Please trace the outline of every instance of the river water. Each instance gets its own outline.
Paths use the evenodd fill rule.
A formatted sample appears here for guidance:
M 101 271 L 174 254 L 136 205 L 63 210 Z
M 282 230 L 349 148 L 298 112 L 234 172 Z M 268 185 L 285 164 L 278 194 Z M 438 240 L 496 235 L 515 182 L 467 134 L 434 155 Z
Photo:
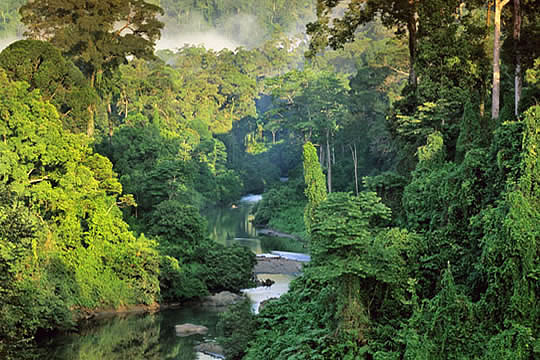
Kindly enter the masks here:
M 217 336 L 216 329 L 219 314 L 215 309 L 202 307 L 197 305 L 188 305 L 179 309 L 167 310 L 152 314 L 141 313 L 141 314 L 118 315 L 81 325 L 76 333 L 66 334 L 43 340 L 38 348 L 34 349 L 27 354 L 21 354 L 21 359 L 60 360 L 109 360 L 124 359 L 131 360 L 164 359 L 187 360 L 207 360 L 216 358 L 194 350 L 197 344 L 214 341 Z M 217 208 L 207 210 L 205 214 L 209 224 L 209 236 L 217 242 L 227 245 L 240 244 L 248 247 L 257 254 L 278 250 L 283 251 L 299 251 L 298 245 L 291 244 L 291 240 L 263 237 L 258 237 L 257 232 L 251 221 L 250 211 L 256 202 L 260 200 L 260 195 L 247 195 L 231 208 Z M 289 283 L 294 277 L 290 275 L 272 274 L 260 274 L 261 279 L 271 278 L 276 283 L 270 287 L 245 290 L 250 299 L 256 312 L 260 302 L 271 297 L 277 297 L 288 290 Z M 186 337 L 175 336 L 174 324 L 190 323 L 207 326 L 210 331 L 205 335 L 197 335 Z

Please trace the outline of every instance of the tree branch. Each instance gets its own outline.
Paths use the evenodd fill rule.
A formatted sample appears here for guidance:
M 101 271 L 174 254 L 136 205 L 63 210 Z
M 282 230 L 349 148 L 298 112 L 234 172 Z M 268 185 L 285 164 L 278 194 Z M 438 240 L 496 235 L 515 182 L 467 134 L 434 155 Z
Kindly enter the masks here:
M 126 21 L 126 24 L 120 28 L 120 29 L 115 32 L 115 35 L 120 35 L 123 31 L 131 26 L 131 14 L 128 14 Z
M 46 180 L 48 180 L 49 177 L 47 176 L 44 177 L 39 179 L 35 179 L 29 180 L 30 185 L 31 184 L 40 182 Z
M 398 73 L 399 74 L 406 76 L 409 76 L 409 73 L 402 71 L 394 67 L 387 65 L 386 65 L 389 69 L 394 71 Z

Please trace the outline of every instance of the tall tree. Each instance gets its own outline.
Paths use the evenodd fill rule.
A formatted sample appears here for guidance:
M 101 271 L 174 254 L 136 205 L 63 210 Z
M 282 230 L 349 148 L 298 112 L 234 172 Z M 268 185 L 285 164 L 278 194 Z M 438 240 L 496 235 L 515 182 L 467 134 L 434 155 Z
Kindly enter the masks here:
M 97 101 L 97 95 L 94 90 L 89 87 L 88 83 L 78 68 L 70 61 L 64 58 L 58 49 L 46 42 L 34 40 L 21 40 L 12 44 L 0 53 L 0 67 L 4 69 L 10 80 L 25 81 L 30 85 L 30 89 L 39 89 L 44 99 L 50 101 L 58 111 L 65 129 L 75 132 L 82 132 L 87 131 L 90 124 L 88 117 L 88 108 Z
M 317 9 L 318 21 L 308 24 L 308 33 L 313 36 L 310 46 L 310 54 L 329 45 L 334 49 L 341 47 L 345 43 L 353 40 L 358 27 L 371 21 L 380 15 L 384 25 L 390 28 L 397 28 L 397 34 L 407 32 L 408 36 L 409 56 L 409 85 L 416 87 L 417 77 L 414 67 L 416 63 L 418 22 L 419 18 L 418 12 L 419 0 L 397 0 L 393 1 L 381 0 L 345 1 L 341 0 L 317 0 Z M 342 17 L 338 17 L 335 10 L 338 6 L 345 7 L 344 3 L 348 3 Z
M 314 209 L 323 201 L 325 200 L 327 195 L 324 180 L 324 176 L 318 160 L 316 149 L 311 142 L 306 142 L 303 147 L 303 155 L 304 177 L 306 187 L 305 192 L 308 199 L 308 203 L 305 210 L 304 217 L 307 231 L 310 231 L 312 222 Z
M 513 0 L 513 22 L 514 26 L 513 31 L 514 51 L 515 71 L 515 87 L 514 91 L 515 95 L 515 114 L 517 117 L 522 88 L 522 73 L 521 62 L 520 47 L 519 45 L 521 37 L 521 25 L 522 19 L 521 8 L 521 4 L 520 0 Z
M 30 38 L 48 40 L 60 49 L 73 60 L 90 79 L 92 87 L 97 76 L 105 71 L 114 69 L 121 64 L 126 62 L 128 55 L 143 58 L 153 58 L 154 45 L 159 38 L 163 24 L 156 17 L 162 13 L 161 8 L 142 0 L 110 0 L 92 1 L 70 0 L 61 1 L 55 0 L 30 0 L 27 4 L 20 8 L 21 20 L 27 27 L 26 36 Z
M 37 1 L 30 0 L 27 4 L 20 8 L 21 20 L 27 27 L 26 36 L 34 39 L 47 40 L 60 49 L 78 66 L 88 79 L 91 87 L 95 87 L 96 80 L 100 80 L 104 73 L 108 73 L 116 69 L 119 65 L 127 62 L 127 57 L 132 56 L 149 59 L 154 57 L 153 53 L 155 44 L 159 37 L 164 24 L 156 18 L 163 12 L 160 7 L 141 0 L 111 0 L 93 1 L 71 0 L 62 1 L 54 0 Z M 89 107 L 90 119 L 88 135 L 92 136 L 94 129 L 94 107 Z
M 499 117 L 500 103 L 500 53 L 501 47 L 500 43 L 501 31 L 501 16 L 502 8 L 511 0 L 495 0 L 494 29 L 493 63 L 493 74 L 492 97 L 492 119 L 496 119 Z

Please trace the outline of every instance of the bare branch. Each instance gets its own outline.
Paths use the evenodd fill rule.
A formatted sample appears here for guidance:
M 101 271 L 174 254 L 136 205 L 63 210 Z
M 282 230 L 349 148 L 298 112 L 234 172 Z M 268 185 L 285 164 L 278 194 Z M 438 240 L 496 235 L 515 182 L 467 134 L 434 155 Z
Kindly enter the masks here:
M 39 179 L 35 179 L 29 180 L 30 185 L 31 184 L 40 182 L 46 180 L 48 180 L 49 177 L 47 176 L 44 177 Z

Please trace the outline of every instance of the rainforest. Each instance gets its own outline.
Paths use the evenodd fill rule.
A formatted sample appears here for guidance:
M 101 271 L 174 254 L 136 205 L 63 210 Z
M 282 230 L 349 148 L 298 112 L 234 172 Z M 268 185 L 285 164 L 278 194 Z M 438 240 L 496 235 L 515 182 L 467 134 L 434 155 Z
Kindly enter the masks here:
M 355 359 L 378 360 L 418 359 L 539 360 L 540 354 L 540 1 L 531 0 L 2 0 L 0 6 L 0 359 L 214 359 L 277 360 Z M 211 327 L 208 334 L 183 337 L 174 328 L 189 319 Z M 216 311 L 201 306 L 219 293 L 240 299 Z M 275 289 L 263 300 L 253 300 L 266 288 Z

